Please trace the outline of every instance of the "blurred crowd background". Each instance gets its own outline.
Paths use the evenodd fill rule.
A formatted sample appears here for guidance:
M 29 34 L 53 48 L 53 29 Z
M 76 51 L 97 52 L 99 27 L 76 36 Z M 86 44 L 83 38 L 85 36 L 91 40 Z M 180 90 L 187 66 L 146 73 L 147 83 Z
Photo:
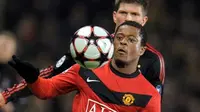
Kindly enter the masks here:
M 12 41 L 8 41 L 4 38 L 0 38 L 0 70 L 2 71 L 6 62 L 5 54 L 11 52 L 12 54 L 15 50 L 15 41 L 17 48 L 16 54 L 22 58 L 41 68 L 43 68 L 53 64 L 67 51 L 70 38 L 76 30 L 83 26 L 92 24 L 102 26 L 110 32 L 114 32 L 114 24 L 112 20 L 112 15 L 114 0 L 0 0 L 0 31 L 9 31 L 15 34 L 14 39 L 9 39 Z M 149 20 L 146 26 L 149 37 L 149 43 L 152 45 L 162 53 L 165 59 L 166 65 L 166 74 L 165 87 L 162 108 L 163 112 L 200 112 L 200 84 L 199 80 L 200 66 L 199 60 L 200 52 L 200 15 L 199 0 L 151 0 L 151 4 L 149 10 Z M 33 96 L 27 98 L 23 98 L 15 102 L 13 106 L 11 106 L 9 112 L 71 112 L 72 97 L 75 93 L 71 93 L 66 95 L 58 97 L 54 99 L 45 101 L 40 100 Z M 10 87 L 15 83 L 21 80 L 19 76 L 15 75 L 17 73 L 9 73 L 13 70 L 4 70 L 6 71 L 0 74 L 0 85 L 1 89 Z

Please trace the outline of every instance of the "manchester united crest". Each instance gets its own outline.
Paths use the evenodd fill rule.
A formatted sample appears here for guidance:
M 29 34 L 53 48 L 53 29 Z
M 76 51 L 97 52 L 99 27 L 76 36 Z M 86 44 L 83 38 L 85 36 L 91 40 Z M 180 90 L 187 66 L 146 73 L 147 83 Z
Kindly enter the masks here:
M 124 104 L 129 106 L 130 105 L 134 103 L 135 97 L 134 99 L 133 95 L 129 94 L 126 94 L 124 95 L 122 100 Z

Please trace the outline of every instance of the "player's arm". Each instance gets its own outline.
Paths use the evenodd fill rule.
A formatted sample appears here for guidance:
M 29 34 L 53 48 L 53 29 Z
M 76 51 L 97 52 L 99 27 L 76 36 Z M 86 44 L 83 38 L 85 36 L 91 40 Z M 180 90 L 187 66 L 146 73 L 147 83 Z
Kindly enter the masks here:
M 19 83 L 20 84 L 15 84 L 13 87 L 5 89 L 5 90 L 1 92 L 0 99 L 0 107 L 4 106 L 7 103 L 11 101 L 17 100 L 17 99 L 25 97 L 32 95 L 32 93 L 27 86 L 27 84 L 25 80 L 24 80 Z M 72 65 L 75 63 L 71 57 L 72 56 L 68 53 L 67 53 L 61 58 L 60 58 L 54 66 L 50 66 L 47 68 L 40 70 L 40 74 L 39 75 L 40 77 L 49 78 L 51 77 L 59 74 L 70 67 Z
M 19 98 L 27 97 L 31 95 L 32 95 L 32 94 L 28 87 L 27 88 L 27 84 L 25 80 L 22 80 L 19 84 L 15 84 L 13 87 L 5 89 L 5 90 L 1 92 L 1 96 L 0 97 L 4 97 L 0 99 L 2 100 L 1 101 L 0 106 L 2 106 L 7 103 L 11 101 L 14 101 L 18 99 Z M 44 78 L 51 76 L 53 72 L 53 66 L 51 66 L 47 68 L 40 71 L 40 77 L 46 77 Z
M 39 77 L 38 78 L 34 83 L 30 84 L 28 84 L 29 88 L 30 88 L 34 95 L 41 99 L 47 99 L 52 98 L 56 96 L 70 92 L 78 89 L 77 86 L 77 82 L 76 82 L 78 75 L 78 71 L 80 66 L 75 65 L 73 66 L 64 72 L 58 75 L 48 79 L 46 79 Z
M 24 78 L 26 82 L 31 86 L 29 87 L 33 89 L 32 90 L 38 97 L 43 98 L 47 98 L 56 96 L 63 93 L 67 92 L 71 90 L 74 90 L 74 87 L 71 86 L 75 85 L 73 81 L 76 79 L 73 74 L 75 74 L 75 72 L 67 73 L 71 75 L 64 75 L 66 74 L 65 72 L 60 75 L 58 75 L 50 79 L 46 79 L 39 77 L 38 76 L 39 72 L 38 68 L 35 67 L 31 64 L 27 62 L 21 60 L 15 56 L 12 57 L 13 60 L 9 61 L 8 64 L 14 68 L 19 74 L 20 76 Z M 39 87 L 36 87 L 37 86 Z M 70 88 L 67 88 L 68 87 Z

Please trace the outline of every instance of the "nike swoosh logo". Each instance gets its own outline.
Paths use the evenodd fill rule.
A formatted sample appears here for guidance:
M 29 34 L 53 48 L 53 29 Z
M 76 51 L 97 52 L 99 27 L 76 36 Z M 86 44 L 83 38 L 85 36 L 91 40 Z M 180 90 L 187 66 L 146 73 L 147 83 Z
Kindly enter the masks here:
M 91 77 L 88 77 L 86 81 L 89 82 L 101 82 L 98 80 L 93 80 L 89 78 Z

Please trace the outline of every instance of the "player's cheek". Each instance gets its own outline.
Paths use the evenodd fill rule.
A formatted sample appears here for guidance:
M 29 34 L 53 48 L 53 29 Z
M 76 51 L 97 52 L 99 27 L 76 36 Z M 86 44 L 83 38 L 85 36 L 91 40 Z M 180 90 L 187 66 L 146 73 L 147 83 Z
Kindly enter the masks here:
M 116 39 L 113 44 L 114 44 L 114 54 L 115 54 L 117 50 L 117 46 L 119 45 L 117 41 L 116 43 Z
M 119 41 L 116 39 L 115 38 L 113 43 L 114 47 L 114 50 L 118 48 L 116 47 L 119 46 Z
M 126 17 L 122 17 L 120 20 L 120 24 L 124 23 L 126 19 L 124 18 Z
M 141 52 L 141 48 L 142 49 L 140 44 L 136 44 L 133 48 L 133 49 L 135 53 L 136 54 L 140 56 Z
M 126 21 L 125 20 L 126 18 L 124 16 L 120 15 L 117 17 L 118 24 L 121 24 Z

